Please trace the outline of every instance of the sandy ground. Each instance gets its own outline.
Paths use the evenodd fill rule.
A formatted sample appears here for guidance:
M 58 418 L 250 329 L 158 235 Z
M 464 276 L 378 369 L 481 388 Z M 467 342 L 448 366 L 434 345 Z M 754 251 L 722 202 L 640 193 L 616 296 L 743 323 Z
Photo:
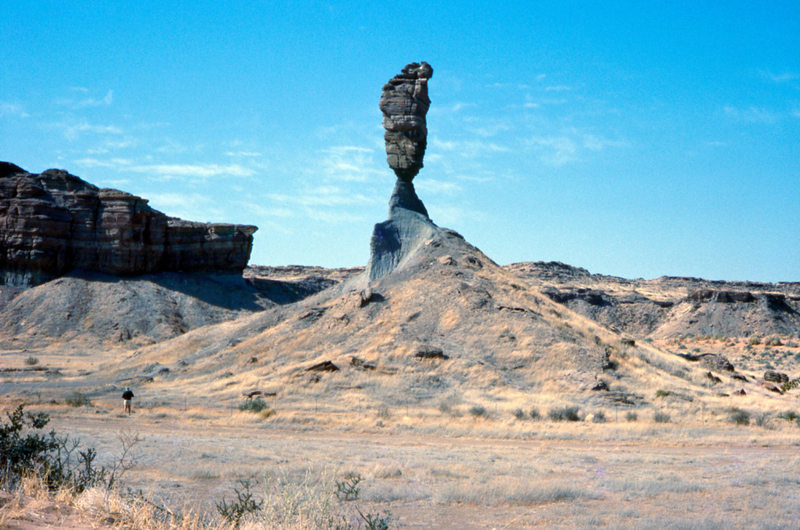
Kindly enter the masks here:
M 359 505 L 363 512 L 391 512 L 395 527 L 436 529 L 571 528 L 797 528 L 800 523 L 800 477 L 797 473 L 800 430 L 765 434 L 763 429 L 745 428 L 733 431 L 727 443 L 724 434 L 704 437 L 702 428 L 696 428 L 697 436 L 677 425 L 654 428 L 641 440 L 614 441 L 618 427 L 610 425 L 582 426 L 569 437 L 563 430 L 557 439 L 510 440 L 506 439 L 420 435 L 412 433 L 358 434 L 334 430 L 298 430 L 268 425 L 226 425 L 223 417 L 212 421 L 178 417 L 156 418 L 144 412 L 129 417 L 75 412 L 54 417 L 51 426 L 96 448 L 107 461 L 119 450 L 119 433 L 135 433 L 144 439 L 133 448 L 139 463 L 123 480 L 124 484 L 172 506 L 198 505 L 210 510 L 221 497 L 231 498 L 237 478 L 264 480 L 264 474 L 298 476 L 305 472 L 358 473 L 364 477 Z M 89 528 L 80 515 L 44 505 L 34 516 L 8 523 L 2 528 Z

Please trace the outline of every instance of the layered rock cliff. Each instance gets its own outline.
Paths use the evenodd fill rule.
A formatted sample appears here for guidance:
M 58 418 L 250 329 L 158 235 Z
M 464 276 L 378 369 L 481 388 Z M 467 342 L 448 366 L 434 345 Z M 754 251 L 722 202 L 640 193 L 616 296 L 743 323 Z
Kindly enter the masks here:
M 256 226 L 218 223 L 198 223 L 170 217 L 150 207 L 147 200 L 119 190 L 99 188 L 63 170 L 51 169 L 39 174 L 30 174 L 14 164 L 2 162 L 0 166 L 0 282 L 7 285 L 29 286 L 37 285 L 75 269 L 94 271 L 115 275 L 130 276 L 159 272 L 238 272 L 247 267 Z

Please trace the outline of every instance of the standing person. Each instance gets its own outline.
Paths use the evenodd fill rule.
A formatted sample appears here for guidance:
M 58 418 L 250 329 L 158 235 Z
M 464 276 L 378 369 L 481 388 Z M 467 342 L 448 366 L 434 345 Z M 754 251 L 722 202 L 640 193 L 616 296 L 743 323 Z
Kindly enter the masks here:
M 126 414 L 131 414 L 131 401 L 134 397 L 134 393 L 129 389 L 131 388 L 127 387 L 126 388 L 122 395 L 123 403 L 123 409 Z

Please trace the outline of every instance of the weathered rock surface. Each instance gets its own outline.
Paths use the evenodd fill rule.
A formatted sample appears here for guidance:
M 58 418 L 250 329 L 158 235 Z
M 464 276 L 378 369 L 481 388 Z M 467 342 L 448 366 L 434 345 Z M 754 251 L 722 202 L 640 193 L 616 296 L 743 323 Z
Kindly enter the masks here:
M 800 334 L 800 283 L 794 282 L 769 283 L 712 281 L 694 278 L 664 277 L 652 280 L 626 279 L 598 274 L 591 274 L 586 270 L 555 262 L 526 262 L 505 266 L 507 270 L 541 289 L 549 298 L 606 326 L 635 335 L 656 338 L 709 335 L 737 337 Z
M 101 189 L 63 170 L 51 169 L 39 174 L 31 174 L 10 163 L 0 163 L 0 281 L 5 284 L 26 286 L 37 285 L 77 269 L 127 276 L 173 271 L 198 272 L 240 272 L 246 267 L 252 248 L 255 226 L 218 223 L 201 223 L 172 218 L 150 207 L 147 200 L 119 190 Z
M 426 116 L 430 103 L 426 81 L 433 76 L 433 70 L 427 62 L 409 64 L 384 86 L 379 104 L 383 115 L 383 125 L 386 131 L 384 136 L 386 145 L 387 161 L 398 178 L 410 182 L 423 166 L 423 159 L 427 143 L 427 135 Z

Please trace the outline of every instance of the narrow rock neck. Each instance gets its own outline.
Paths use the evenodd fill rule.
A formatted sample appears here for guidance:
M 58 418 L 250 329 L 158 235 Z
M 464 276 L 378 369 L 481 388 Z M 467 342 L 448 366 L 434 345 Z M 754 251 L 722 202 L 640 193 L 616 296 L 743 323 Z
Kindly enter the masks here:
M 396 215 L 398 209 L 411 211 L 420 214 L 429 219 L 427 210 L 422 202 L 418 197 L 416 193 L 412 182 L 399 179 L 397 179 L 392 195 L 389 202 L 389 220 L 393 219 Z

